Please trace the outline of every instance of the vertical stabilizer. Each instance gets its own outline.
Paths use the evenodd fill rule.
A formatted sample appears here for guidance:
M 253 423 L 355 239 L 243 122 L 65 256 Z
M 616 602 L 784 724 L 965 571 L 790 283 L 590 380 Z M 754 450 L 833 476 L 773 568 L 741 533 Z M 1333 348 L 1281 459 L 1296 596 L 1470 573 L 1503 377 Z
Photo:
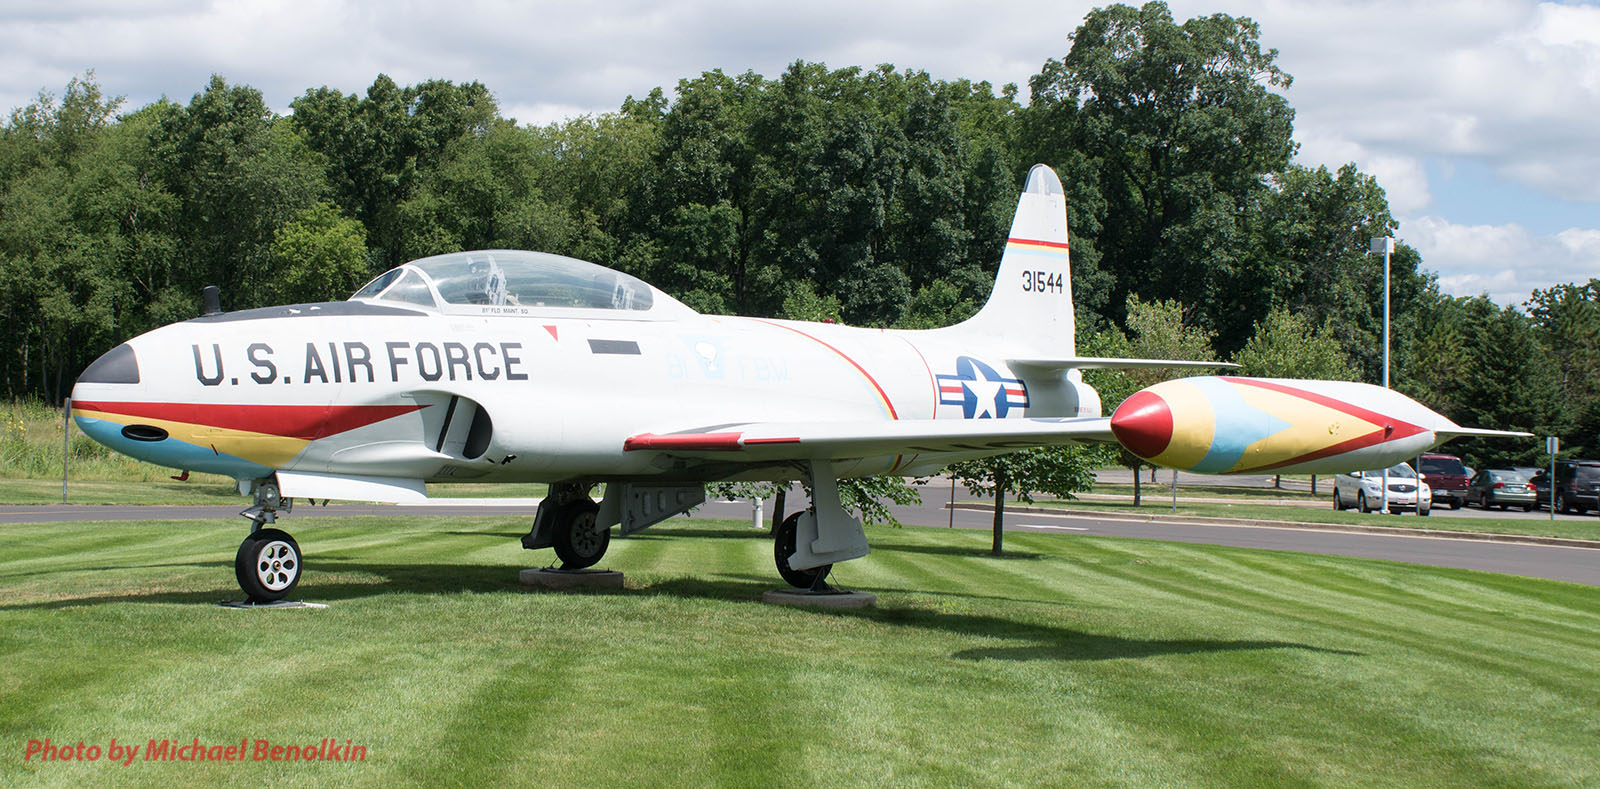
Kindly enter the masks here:
M 1050 167 L 1039 163 L 1031 169 L 1019 200 L 991 296 L 978 314 L 954 329 L 1007 339 L 1007 346 L 1045 356 L 1075 357 L 1075 325 L 1069 264 L 1067 219 L 1065 193 L 1058 177 Z

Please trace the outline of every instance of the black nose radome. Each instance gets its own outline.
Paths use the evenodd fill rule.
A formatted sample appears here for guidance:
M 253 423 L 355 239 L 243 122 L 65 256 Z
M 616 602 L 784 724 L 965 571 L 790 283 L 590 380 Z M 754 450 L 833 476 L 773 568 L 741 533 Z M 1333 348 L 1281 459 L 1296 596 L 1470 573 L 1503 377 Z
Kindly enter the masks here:
M 131 346 L 125 343 L 115 347 L 90 364 L 76 380 L 83 383 L 111 383 L 136 384 L 140 382 L 139 368 L 135 353 Z

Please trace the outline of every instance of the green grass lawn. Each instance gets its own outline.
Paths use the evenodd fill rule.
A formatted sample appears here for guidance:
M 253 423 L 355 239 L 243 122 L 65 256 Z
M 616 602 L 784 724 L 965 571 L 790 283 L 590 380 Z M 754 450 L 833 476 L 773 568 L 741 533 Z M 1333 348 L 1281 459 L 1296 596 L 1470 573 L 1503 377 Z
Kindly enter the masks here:
M 177 522 L 0 526 L 0 784 L 282 785 L 303 784 L 775 785 L 1600 785 L 1600 589 L 1535 579 L 1353 559 L 1135 540 L 1012 533 L 1008 558 L 988 557 L 986 532 L 871 527 L 872 556 L 840 567 L 837 581 L 881 596 L 873 612 L 825 613 L 766 606 L 757 598 L 774 585 L 768 540 L 732 521 L 677 520 L 613 545 L 604 565 L 627 572 L 628 588 L 620 593 L 553 593 L 518 587 L 516 570 L 552 561 L 516 546 L 526 519 L 389 517 L 287 522 L 310 557 L 298 598 L 331 603 L 327 610 L 237 611 L 212 605 L 237 595 L 230 567 L 241 524 Z M 365 763 L 24 763 L 26 741 L 48 737 L 57 743 L 267 739 L 282 745 L 348 739 L 369 749 Z

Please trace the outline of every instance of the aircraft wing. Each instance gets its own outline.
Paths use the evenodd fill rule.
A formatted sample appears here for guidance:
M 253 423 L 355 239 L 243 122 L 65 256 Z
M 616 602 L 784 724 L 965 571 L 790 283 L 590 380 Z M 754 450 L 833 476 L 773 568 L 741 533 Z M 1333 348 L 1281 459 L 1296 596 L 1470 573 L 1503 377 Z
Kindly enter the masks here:
M 858 458 L 901 454 L 1012 450 L 1041 445 L 1055 445 L 1088 442 L 1115 442 L 1108 418 L 1050 418 L 951 420 L 914 420 L 855 422 L 770 422 L 730 424 L 664 433 L 641 433 L 625 440 L 624 451 L 657 451 L 679 456 L 713 459 L 754 461 Z
M 1237 364 L 1221 362 L 1176 360 L 1111 358 L 1095 357 L 1064 357 L 1051 359 L 1012 359 L 1007 362 L 1014 367 L 1034 368 L 1040 370 L 1090 369 L 1184 368 L 1238 368 Z

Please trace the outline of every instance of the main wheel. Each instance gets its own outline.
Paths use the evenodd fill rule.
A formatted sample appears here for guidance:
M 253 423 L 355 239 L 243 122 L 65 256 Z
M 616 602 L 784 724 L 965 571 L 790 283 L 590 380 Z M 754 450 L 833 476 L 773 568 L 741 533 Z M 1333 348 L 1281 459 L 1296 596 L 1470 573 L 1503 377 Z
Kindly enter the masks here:
M 796 551 L 798 524 L 801 513 L 796 512 L 784 519 L 777 529 L 774 542 L 774 554 L 775 564 L 781 577 L 792 586 L 805 589 L 811 588 L 821 576 L 825 575 L 831 568 L 831 564 L 815 568 L 803 570 L 792 568 L 788 562 Z
M 610 529 L 599 530 L 595 526 L 599 504 L 586 498 L 580 498 L 563 506 L 556 514 L 552 538 L 555 551 L 562 564 L 562 569 L 572 570 L 590 567 L 601 559 L 609 546 Z
M 270 602 L 283 599 L 292 592 L 301 576 L 303 565 L 297 543 L 289 534 L 280 530 L 268 528 L 255 531 L 243 540 L 236 555 L 236 577 L 241 588 L 251 602 Z

